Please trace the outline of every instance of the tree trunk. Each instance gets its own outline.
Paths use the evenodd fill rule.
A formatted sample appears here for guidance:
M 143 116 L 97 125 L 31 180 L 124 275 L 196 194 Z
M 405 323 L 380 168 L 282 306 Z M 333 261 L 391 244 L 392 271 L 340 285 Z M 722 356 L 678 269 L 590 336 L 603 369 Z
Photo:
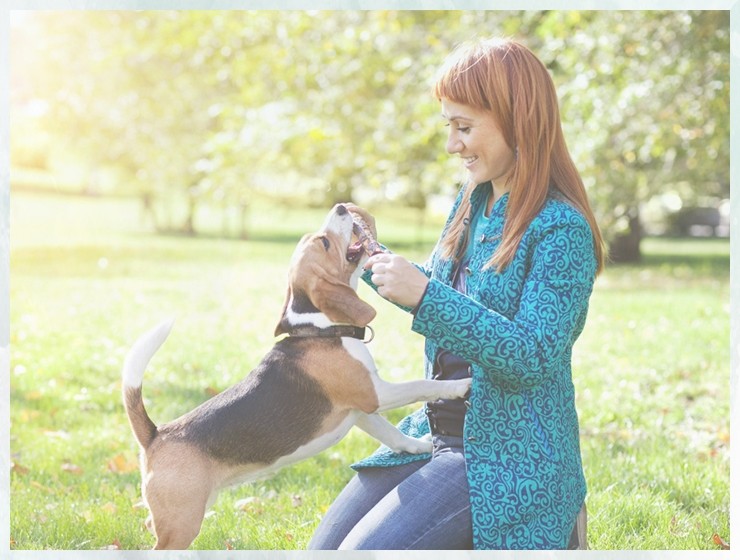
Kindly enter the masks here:
M 182 229 L 185 234 L 190 235 L 195 235 L 196 232 L 195 227 L 195 216 L 197 208 L 195 197 L 189 195 L 188 200 L 188 206 L 187 215 L 184 223 Z
M 641 261 L 640 243 L 643 235 L 642 228 L 639 217 L 639 212 L 635 211 L 629 220 L 629 230 L 627 233 L 619 234 L 615 237 L 609 248 L 609 261 L 615 263 L 633 263 Z
M 248 217 L 249 205 L 243 203 L 239 205 L 240 211 L 240 238 L 244 240 L 248 239 L 249 235 L 248 226 Z

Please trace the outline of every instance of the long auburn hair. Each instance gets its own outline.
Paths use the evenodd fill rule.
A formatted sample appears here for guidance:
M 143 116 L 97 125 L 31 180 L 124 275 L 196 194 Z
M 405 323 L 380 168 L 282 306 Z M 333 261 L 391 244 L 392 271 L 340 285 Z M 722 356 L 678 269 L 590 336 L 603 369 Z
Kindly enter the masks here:
M 598 274 L 603 269 L 605 256 L 603 239 L 588 200 L 583 182 L 569 154 L 562 130 L 555 86 L 544 64 L 527 48 L 516 41 L 505 39 L 486 39 L 461 45 L 452 52 L 439 71 L 432 91 L 436 97 L 492 113 L 509 147 L 517 152 L 514 167 L 507 180 L 510 190 L 507 212 L 501 243 L 485 267 L 495 267 L 499 272 L 511 263 L 526 229 L 544 205 L 550 185 L 556 187 L 565 199 L 587 219 L 593 235 Z M 457 260 L 458 243 L 466 233 L 471 194 L 476 184 L 467 184 L 462 201 L 440 245 L 443 257 Z

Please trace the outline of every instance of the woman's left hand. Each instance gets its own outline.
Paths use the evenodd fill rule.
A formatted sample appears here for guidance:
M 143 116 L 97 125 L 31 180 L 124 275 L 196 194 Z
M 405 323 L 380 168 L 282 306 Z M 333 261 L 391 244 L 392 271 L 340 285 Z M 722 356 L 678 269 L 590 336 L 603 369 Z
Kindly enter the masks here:
M 429 281 L 425 274 L 407 260 L 399 255 L 384 253 L 374 255 L 368 259 L 364 266 L 365 270 L 373 270 L 371 280 L 378 288 L 379 295 L 397 304 L 413 308 L 420 302 Z

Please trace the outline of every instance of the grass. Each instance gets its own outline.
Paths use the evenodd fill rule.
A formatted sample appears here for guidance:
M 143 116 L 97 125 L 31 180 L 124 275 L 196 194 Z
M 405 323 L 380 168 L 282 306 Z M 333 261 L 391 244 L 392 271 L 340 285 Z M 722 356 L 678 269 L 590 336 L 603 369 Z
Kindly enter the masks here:
M 177 318 L 175 329 L 147 372 L 144 390 L 149 412 L 160 423 L 174 418 L 246 375 L 273 342 L 272 332 L 283 302 L 287 264 L 298 236 L 322 223 L 324 211 L 258 209 L 255 213 L 255 236 L 247 242 L 202 238 L 160 237 L 146 231 L 134 201 L 56 197 L 13 193 L 11 213 L 11 506 L 10 531 L 13 549 L 56 549 L 149 548 L 154 541 L 142 525 L 146 514 L 140 506 L 137 451 L 120 402 L 120 367 L 129 345 L 144 330 L 168 315 Z M 574 376 L 582 433 L 582 449 L 589 490 L 589 541 L 593 549 L 715 549 L 714 533 L 729 541 L 729 243 L 721 240 L 648 240 L 644 244 L 646 258 L 640 266 L 610 267 L 596 283 L 587 326 L 574 351 Z M 314 458 L 285 469 L 272 479 L 222 492 L 193 547 L 200 549 L 303 549 L 323 513 L 352 474 L 349 464 L 374 450 L 376 442 L 354 429 L 345 440 Z M 372 349 L 384 378 L 397 381 L 420 375 L 422 339 L 409 331 L 410 318 L 361 287 L 362 293 L 378 310 Z M 416 228 L 413 215 L 397 210 L 379 212 L 378 225 L 384 242 L 412 259 L 423 259 L 441 224 Z M 410 409 L 390 413 L 393 422 Z

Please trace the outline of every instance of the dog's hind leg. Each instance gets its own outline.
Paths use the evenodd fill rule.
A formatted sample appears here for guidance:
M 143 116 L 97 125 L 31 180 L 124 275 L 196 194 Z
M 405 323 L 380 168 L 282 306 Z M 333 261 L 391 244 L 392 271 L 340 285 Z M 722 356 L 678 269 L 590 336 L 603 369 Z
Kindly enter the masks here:
M 397 452 L 405 452 L 414 454 L 429 453 L 432 451 L 432 441 L 424 439 L 417 439 L 409 437 L 399 431 L 396 427 L 383 417 L 377 414 L 364 415 L 364 414 L 359 416 L 356 422 L 357 427 L 374 437 L 394 451 Z
M 160 518 L 158 524 L 156 517 L 154 523 L 157 540 L 153 548 L 156 550 L 186 550 L 199 534 L 203 518 L 199 512 L 191 511 L 193 512 L 177 512 L 177 515 Z
M 171 449 L 166 464 L 161 454 L 157 465 L 150 464 L 151 470 L 145 481 L 143 492 L 151 513 L 152 522 L 151 527 L 157 539 L 154 549 L 165 549 L 182 550 L 187 549 L 199 533 L 209 500 L 213 490 L 210 478 L 210 470 L 207 460 L 196 454 L 187 454 L 185 449 Z
M 198 535 L 205 515 L 207 496 L 201 496 L 181 488 L 176 492 L 168 492 L 166 501 L 159 498 L 150 498 L 150 505 L 152 521 L 151 527 L 157 540 L 153 549 L 186 550 Z

